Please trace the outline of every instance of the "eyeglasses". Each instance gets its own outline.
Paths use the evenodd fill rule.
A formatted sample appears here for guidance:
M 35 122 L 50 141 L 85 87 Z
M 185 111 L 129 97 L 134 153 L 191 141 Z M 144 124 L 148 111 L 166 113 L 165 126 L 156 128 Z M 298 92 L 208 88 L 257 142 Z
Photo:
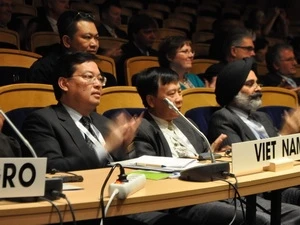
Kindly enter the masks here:
M 255 50 L 256 49 L 252 46 L 233 46 L 236 48 L 240 48 L 250 52 Z
M 195 53 L 195 51 L 194 50 L 190 50 L 186 49 L 187 50 L 182 50 L 178 51 L 178 53 L 189 54 L 190 54 L 190 53 L 194 55 Z
M 90 19 L 94 21 L 95 19 L 95 18 L 92 14 L 84 12 L 77 12 L 77 14 L 73 17 L 73 21 L 75 21 L 77 18 Z
M 292 62 L 296 61 L 296 58 L 292 57 L 290 58 L 284 59 L 280 59 L 280 61 Z
M 77 12 L 72 19 L 72 22 L 70 22 L 66 29 L 66 30 L 70 30 L 69 29 L 73 24 L 75 21 L 79 21 L 81 19 L 79 18 L 84 19 L 85 19 L 89 20 L 93 22 L 95 21 L 95 17 L 92 14 L 83 12 Z
M 262 84 L 255 82 L 257 81 L 251 80 L 249 80 L 245 82 L 244 85 L 245 86 L 250 87 L 248 88 L 253 88 L 254 87 L 255 88 L 264 86 Z
M 102 84 L 100 85 L 105 86 L 107 81 L 107 78 L 100 75 L 97 75 L 95 76 L 91 74 L 83 74 L 79 75 L 72 75 L 74 76 L 70 78 L 76 77 L 80 77 L 83 78 L 86 82 L 90 84 L 94 84 L 96 81 L 97 80 Z

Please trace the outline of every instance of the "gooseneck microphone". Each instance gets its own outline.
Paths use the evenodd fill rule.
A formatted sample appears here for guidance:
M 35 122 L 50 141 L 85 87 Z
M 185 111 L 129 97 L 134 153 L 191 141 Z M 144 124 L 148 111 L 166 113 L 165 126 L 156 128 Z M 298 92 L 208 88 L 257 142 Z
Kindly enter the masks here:
M 19 137 L 26 147 L 27 147 L 34 158 L 37 158 L 37 156 L 33 148 L 26 138 L 25 138 L 12 122 L 8 117 L 3 111 L 4 110 L 0 109 L 0 113 L 5 119 L 13 130 L 15 131 L 18 137 Z
M 211 148 L 211 146 L 208 140 L 204 134 L 188 119 L 184 116 L 174 104 L 174 103 L 167 98 L 164 98 L 165 103 L 166 102 L 170 109 L 174 110 L 177 114 L 181 117 L 202 137 L 208 146 L 208 150 L 210 155 L 211 160 L 211 164 L 206 164 L 189 168 L 183 171 L 181 171 L 180 175 L 180 179 L 192 181 L 198 181 L 203 182 L 215 180 L 219 179 L 223 179 L 227 177 L 227 176 L 223 174 L 229 174 L 229 162 L 216 162 L 215 157 Z
M 216 162 L 215 157 L 213 153 L 213 151 L 209 142 L 205 135 L 188 119 L 184 116 L 174 104 L 174 103 L 167 98 L 164 98 L 164 101 L 168 104 L 169 108 L 173 110 L 178 114 L 194 129 L 204 140 L 208 146 L 209 150 L 210 158 L 212 163 L 214 163 Z

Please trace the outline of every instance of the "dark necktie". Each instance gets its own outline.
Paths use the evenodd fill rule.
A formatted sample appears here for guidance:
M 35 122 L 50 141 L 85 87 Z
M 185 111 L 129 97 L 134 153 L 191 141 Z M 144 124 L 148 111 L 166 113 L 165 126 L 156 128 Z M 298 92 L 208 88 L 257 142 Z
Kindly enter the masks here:
M 87 130 L 98 140 L 98 139 L 94 131 L 92 130 L 91 125 L 91 119 L 89 117 L 83 116 L 80 120 L 80 121 Z M 85 140 L 90 149 L 94 150 L 93 143 L 87 135 L 85 133 Z

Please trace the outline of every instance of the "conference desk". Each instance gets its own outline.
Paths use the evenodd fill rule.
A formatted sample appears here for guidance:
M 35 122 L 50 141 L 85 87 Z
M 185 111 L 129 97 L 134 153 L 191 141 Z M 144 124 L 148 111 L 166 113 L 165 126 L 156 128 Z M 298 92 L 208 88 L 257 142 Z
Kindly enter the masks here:
M 123 215 L 171 208 L 225 199 L 233 197 L 234 193 L 227 183 L 221 180 L 210 182 L 191 182 L 174 179 L 166 179 L 157 181 L 151 180 L 147 180 L 145 188 L 141 189 L 124 200 L 114 200 L 109 208 L 107 216 Z M 83 182 L 71 184 L 78 186 L 83 187 L 83 190 L 67 191 L 64 192 L 72 204 L 75 211 L 76 220 L 81 220 L 101 217 L 101 211 L 99 202 L 100 190 L 103 182 L 110 169 L 106 168 L 83 171 L 76 171 L 77 174 L 81 174 L 84 178 Z M 46 201 L 27 203 L 19 203 L 2 200 L 0 203 L 0 224 L 18 225 L 21 224 L 36 224 L 59 223 L 59 218 L 57 213 L 50 203 Z M 280 189 L 300 184 L 300 165 L 296 165 L 292 169 L 276 172 L 269 172 L 269 171 L 248 175 L 238 177 L 239 188 L 239 192 L 242 196 L 246 196 L 267 191 Z M 71 213 L 66 201 L 62 198 L 53 202 L 58 206 L 62 214 L 64 222 L 68 221 L 72 221 Z M 112 175 L 108 183 L 109 184 L 114 181 L 119 173 L 118 167 Z M 105 196 L 105 205 L 108 200 L 108 192 L 106 187 Z M 234 178 L 227 179 L 234 184 Z M 131 171 L 126 168 L 126 172 Z

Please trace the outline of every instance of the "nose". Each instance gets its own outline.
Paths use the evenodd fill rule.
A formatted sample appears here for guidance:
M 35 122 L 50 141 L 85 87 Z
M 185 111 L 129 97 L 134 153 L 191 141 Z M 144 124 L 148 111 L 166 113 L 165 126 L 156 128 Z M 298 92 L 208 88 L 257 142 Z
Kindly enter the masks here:
M 262 87 L 261 89 L 261 85 L 256 83 L 255 91 L 261 91 Z
M 182 94 L 178 92 L 175 97 L 175 103 L 177 104 L 181 104 L 183 99 L 182 96 Z

